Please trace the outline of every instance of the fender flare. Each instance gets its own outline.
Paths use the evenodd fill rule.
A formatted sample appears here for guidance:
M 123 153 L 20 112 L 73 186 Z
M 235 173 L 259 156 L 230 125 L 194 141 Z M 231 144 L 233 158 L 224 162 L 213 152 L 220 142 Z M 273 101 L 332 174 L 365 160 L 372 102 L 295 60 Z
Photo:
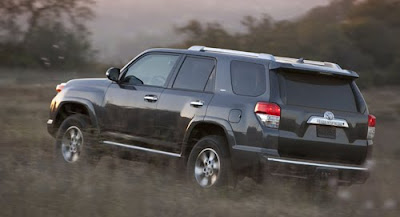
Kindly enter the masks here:
M 186 130 L 183 142 L 184 146 L 185 147 L 181 150 L 183 155 L 188 147 L 187 143 L 193 130 L 197 125 L 202 124 L 212 124 L 221 127 L 224 131 L 228 144 L 229 152 L 232 153 L 232 147 L 235 146 L 236 142 L 234 134 L 231 126 L 229 122 L 226 120 L 220 118 L 203 116 L 204 117 L 197 117 L 193 118 L 191 122 L 189 124 Z
M 94 107 L 91 101 L 88 100 L 83 98 L 75 97 L 64 97 L 62 101 L 59 104 L 55 113 L 55 117 L 57 117 L 61 108 L 66 104 L 71 103 L 79 104 L 84 106 L 87 110 L 88 112 L 89 118 L 93 126 L 97 131 L 99 130 L 99 126 Z

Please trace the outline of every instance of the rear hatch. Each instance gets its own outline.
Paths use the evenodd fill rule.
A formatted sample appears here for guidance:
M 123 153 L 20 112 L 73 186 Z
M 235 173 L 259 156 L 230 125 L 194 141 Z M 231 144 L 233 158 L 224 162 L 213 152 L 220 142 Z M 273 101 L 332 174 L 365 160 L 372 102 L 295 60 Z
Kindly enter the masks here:
M 294 70 L 292 69 L 278 69 L 272 71 L 279 86 L 279 90 L 275 101 L 281 106 L 281 116 L 279 128 L 279 154 L 283 157 L 311 160 L 344 163 L 359 164 L 363 163 L 366 157 L 368 146 L 367 138 L 368 124 L 368 114 L 365 103 L 354 81 L 354 77 L 339 76 Z

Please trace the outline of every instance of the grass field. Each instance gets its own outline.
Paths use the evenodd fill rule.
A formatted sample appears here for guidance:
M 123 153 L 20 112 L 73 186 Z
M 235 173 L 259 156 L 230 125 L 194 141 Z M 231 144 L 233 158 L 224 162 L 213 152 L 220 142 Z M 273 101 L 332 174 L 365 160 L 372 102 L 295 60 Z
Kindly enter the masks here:
M 370 178 L 365 184 L 340 188 L 336 199 L 330 202 L 324 202 L 312 199 L 300 183 L 290 180 L 274 179 L 257 186 L 251 179 L 241 180 L 235 190 L 206 194 L 192 190 L 176 174 L 174 162 L 150 163 L 142 160 L 130 161 L 104 155 L 96 167 L 86 169 L 55 163 L 54 141 L 45 130 L 50 100 L 55 94 L 55 84 L 72 78 L 98 76 L 103 78 L 103 73 L 84 74 L 72 73 L 55 73 L 50 71 L 32 72 L 25 70 L 9 70 L 1 69 L 0 75 L 0 216 L 158 216 L 268 216 L 279 217 L 347 216 L 352 217 L 387 216 L 400 217 L 400 87 L 389 87 L 369 89 L 363 92 L 372 113 L 377 116 L 377 133 L 374 148 L 374 167 Z

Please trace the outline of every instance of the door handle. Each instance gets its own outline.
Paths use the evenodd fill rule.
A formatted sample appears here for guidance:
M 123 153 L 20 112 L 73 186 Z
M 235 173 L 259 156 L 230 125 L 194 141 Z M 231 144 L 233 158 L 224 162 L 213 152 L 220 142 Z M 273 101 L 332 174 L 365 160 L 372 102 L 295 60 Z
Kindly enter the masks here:
M 145 101 L 152 102 L 156 102 L 158 100 L 157 96 L 151 95 L 146 95 L 144 98 Z
M 197 101 L 192 101 L 190 104 L 191 106 L 196 107 L 202 107 L 204 104 L 204 102 L 199 100 Z

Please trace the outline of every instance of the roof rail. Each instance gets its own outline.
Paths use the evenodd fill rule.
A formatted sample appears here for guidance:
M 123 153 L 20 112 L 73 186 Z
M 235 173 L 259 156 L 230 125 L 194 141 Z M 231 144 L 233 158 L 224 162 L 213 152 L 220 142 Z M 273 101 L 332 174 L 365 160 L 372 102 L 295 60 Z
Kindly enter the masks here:
M 304 60 L 300 63 L 306 64 L 318 66 L 327 67 L 337 69 L 342 69 L 338 64 L 329 62 L 325 62 L 310 60 L 306 60 L 302 59 Z M 278 62 L 285 63 L 289 63 L 293 64 L 298 63 L 299 59 L 286 57 L 275 57 L 275 61 Z
M 213 48 L 204 46 L 200 46 L 196 45 L 197 46 L 191 46 L 188 50 L 194 51 L 209 52 L 221 53 L 237 55 L 244 56 L 252 57 L 269 60 L 274 61 L 281 63 L 297 64 L 301 64 L 312 65 L 322 67 L 326 67 L 335 69 L 342 70 L 342 69 L 338 64 L 329 62 L 325 62 L 310 60 L 305 60 L 302 58 L 299 59 L 286 57 L 280 57 L 274 56 L 270 54 L 260 53 L 247 52 L 227 49 Z
M 253 57 L 263 59 L 271 60 L 275 60 L 274 56 L 269 54 L 259 53 L 247 52 L 234 50 L 226 49 L 214 48 L 202 46 L 192 46 L 187 50 L 196 51 L 211 52 L 220 53 L 237 55 L 244 56 Z

